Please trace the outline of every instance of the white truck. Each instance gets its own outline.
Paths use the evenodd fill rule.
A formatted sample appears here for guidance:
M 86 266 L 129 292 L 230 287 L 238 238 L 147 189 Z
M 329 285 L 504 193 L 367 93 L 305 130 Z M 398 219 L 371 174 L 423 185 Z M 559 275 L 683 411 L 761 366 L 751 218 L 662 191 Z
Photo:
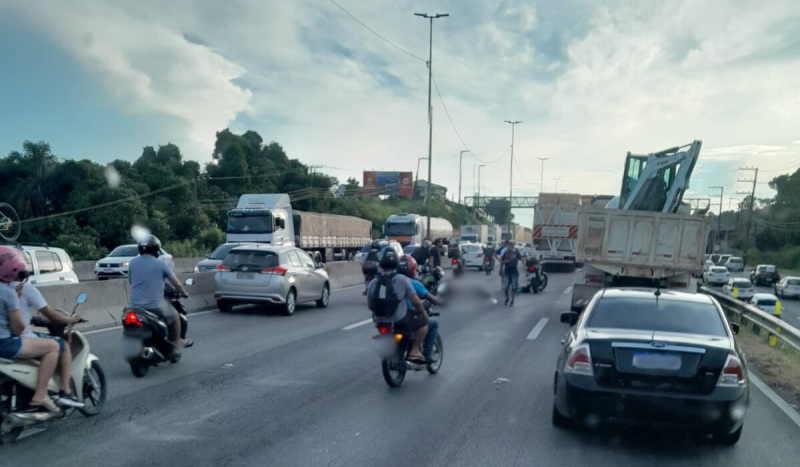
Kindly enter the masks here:
M 489 231 L 489 225 L 462 225 L 460 228 L 460 243 L 485 243 L 488 241 Z
M 580 194 L 540 193 L 535 207 L 533 236 L 534 254 L 540 256 L 543 270 L 547 272 L 560 271 L 570 273 L 574 272 L 576 268 L 576 261 L 578 218 L 582 203 Z
M 383 230 L 386 240 L 393 240 L 398 242 L 404 247 L 410 245 L 421 245 L 422 241 L 427 237 L 427 217 L 414 214 L 403 214 L 390 215 L 384 225 Z M 430 240 L 434 241 L 438 239 L 449 241 L 453 235 L 453 228 L 451 223 L 445 219 L 431 217 L 431 229 Z
M 501 226 L 497 225 L 493 225 L 488 228 L 487 242 L 495 245 L 501 241 L 502 231 Z
M 226 231 L 226 242 L 241 242 L 264 243 L 298 247 L 310 253 L 316 263 L 350 259 L 366 244 L 371 241 L 371 222 L 360 218 L 330 214 L 293 211 L 289 196 L 285 194 L 243 194 L 238 200 L 237 207 L 228 212 L 228 221 Z

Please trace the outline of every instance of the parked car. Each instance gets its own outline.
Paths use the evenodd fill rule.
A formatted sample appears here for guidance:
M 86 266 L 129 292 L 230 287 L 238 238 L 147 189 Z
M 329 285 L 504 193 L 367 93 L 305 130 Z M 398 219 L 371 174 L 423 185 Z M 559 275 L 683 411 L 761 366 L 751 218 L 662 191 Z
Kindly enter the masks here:
M 96 263 L 94 270 L 95 275 L 98 280 L 106 280 L 110 278 L 124 278 L 128 277 L 129 261 L 139 255 L 137 244 L 121 245 L 116 248 L 107 256 Z M 159 259 L 166 262 L 174 271 L 174 263 L 172 255 L 163 250 L 163 247 L 159 253 Z
M 771 285 L 778 282 L 780 280 L 780 276 L 775 265 L 757 265 L 750 274 L 750 281 L 757 286 L 760 285 Z
M 216 248 L 211 254 L 207 255 L 205 259 L 200 261 L 194 268 L 194 273 L 214 272 L 218 265 L 221 264 L 227 254 L 235 247 L 239 246 L 250 245 L 245 243 L 233 242 L 235 243 L 226 243 Z
M 725 263 L 725 267 L 731 272 L 740 272 L 744 271 L 744 260 L 740 257 L 730 257 Z
M 460 245 L 465 267 L 475 267 L 479 269 L 483 268 L 483 252 L 484 244 L 480 243 L 469 243 Z
M 800 298 L 800 277 L 793 277 L 787 276 L 780 280 L 775 286 L 775 295 L 782 298 Z
M 779 300 L 775 295 L 767 293 L 755 293 L 748 303 L 759 309 L 777 317 L 781 315 L 779 307 L 777 307 Z
M 74 271 L 74 266 L 72 260 L 65 250 L 58 248 L 43 246 L 20 245 L 21 250 L 23 251 L 30 275 L 28 281 L 38 287 L 74 283 L 79 283 L 79 279 Z
M 723 254 L 725 255 L 720 255 L 720 256 L 717 263 L 716 264 L 721 266 L 725 266 L 727 261 L 733 255 L 727 254 Z
M 730 278 L 726 284 L 722 288 L 723 293 L 729 296 L 737 298 L 740 300 L 746 301 L 753 297 L 755 291 L 752 283 L 746 278 Z
M 704 272 L 703 280 L 706 284 L 714 286 L 719 285 L 725 284 L 728 280 L 730 275 L 728 270 L 724 267 L 720 266 L 711 266 L 708 271 Z
M 234 248 L 228 253 L 215 274 L 215 292 L 214 297 L 221 312 L 230 312 L 236 304 L 271 304 L 280 305 L 285 315 L 293 315 L 298 303 L 315 302 L 320 309 L 328 306 L 330 295 L 330 284 L 328 275 L 322 263 L 314 264 L 310 256 L 302 250 L 292 247 L 277 246 L 265 244 L 254 244 Z
M 555 395 L 551 422 L 557 427 L 568 427 L 574 422 L 596 426 L 607 422 L 624 424 L 683 425 L 702 432 L 710 432 L 719 444 L 734 445 L 740 438 L 749 400 L 749 382 L 745 359 L 734 336 L 738 331 L 738 325 L 729 323 L 719 303 L 710 295 L 661 290 L 657 292 L 641 289 L 605 289 L 597 293 L 582 313 L 564 312 L 560 320 L 572 326 L 557 360 L 555 376 Z

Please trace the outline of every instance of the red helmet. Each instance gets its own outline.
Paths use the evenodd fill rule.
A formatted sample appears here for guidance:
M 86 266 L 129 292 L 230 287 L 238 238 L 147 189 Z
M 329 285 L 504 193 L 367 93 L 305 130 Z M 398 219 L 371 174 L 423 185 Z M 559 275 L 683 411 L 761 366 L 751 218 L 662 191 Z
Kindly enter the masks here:
M 401 258 L 396 271 L 412 279 L 416 279 L 417 273 L 417 262 L 411 255 L 405 255 L 401 257 Z
M 0 246 L 0 282 L 9 283 L 17 280 L 20 272 L 26 271 L 27 265 L 22 252 L 16 248 L 5 246 Z

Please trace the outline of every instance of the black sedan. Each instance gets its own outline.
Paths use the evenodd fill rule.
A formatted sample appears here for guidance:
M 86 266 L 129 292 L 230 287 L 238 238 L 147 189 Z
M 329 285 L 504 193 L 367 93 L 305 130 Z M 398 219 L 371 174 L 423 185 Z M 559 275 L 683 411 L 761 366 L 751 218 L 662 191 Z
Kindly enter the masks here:
M 552 421 L 556 427 L 566 427 L 575 423 L 592 427 L 605 422 L 659 426 L 678 426 L 702 433 L 711 433 L 716 441 L 728 445 L 734 445 L 740 438 L 749 399 L 749 383 L 744 357 L 734 337 L 739 326 L 729 324 L 719 304 L 708 295 L 638 289 L 607 289 L 597 293 L 582 314 L 565 311 L 560 320 L 572 326 L 557 363 Z

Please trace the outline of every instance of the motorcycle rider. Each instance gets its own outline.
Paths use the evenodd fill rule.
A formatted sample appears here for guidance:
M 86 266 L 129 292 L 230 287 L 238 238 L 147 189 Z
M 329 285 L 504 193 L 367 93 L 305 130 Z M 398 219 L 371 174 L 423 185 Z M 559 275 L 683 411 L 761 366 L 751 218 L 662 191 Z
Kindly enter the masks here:
M 413 257 L 407 256 L 403 256 L 399 262 L 397 269 L 397 273 L 402 274 L 409 278 L 415 291 L 420 299 L 425 299 L 438 306 L 444 305 L 436 296 L 430 293 L 422 283 L 416 279 L 416 274 L 417 264 Z M 437 318 L 428 316 L 428 330 L 423 343 L 423 355 L 427 364 L 431 364 L 435 363 L 431 355 L 438 330 L 439 324 Z M 414 305 L 408 300 L 406 300 L 408 312 L 414 312 Z
M 484 247 L 483 252 L 484 258 L 489 258 L 489 262 L 492 270 L 494 266 L 496 252 L 495 251 L 494 245 L 490 242 Z
M 397 274 L 397 269 L 399 262 L 399 255 L 392 247 L 384 247 L 379 256 L 379 263 L 384 275 L 383 280 L 391 280 L 395 295 L 399 303 L 390 320 L 397 329 L 414 331 L 414 340 L 408 355 L 409 360 L 415 363 L 425 363 L 421 347 L 428 330 L 428 315 L 421 300 L 415 291 L 410 279 L 402 274 Z M 372 302 L 375 290 L 379 283 L 379 279 L 377 278 L 370 283 L 367 297 L 369 306 L 373 306 Z M 406 305 L 406 300 L 410 301 L 413 306 L 413 310 L 409 311 Z
M 366 255 L 361 258 L 362 273 L 365 277 L 365 289 L 362 295 L 366 295 L 369 284 L 367 280 L 368 276 L 374 277 L 378 272 L 378 255 L 381 250 L 381 244 L 380 240 L 373 240 L 370 245 L 370 248 Z
M 501 257 L 501 261 L 503 273 L 503 288 L 506 298 L 504 305 L 514 306 L 515 294 L 518 287 L 519 271 L 520 262 L 522 258 L 518 250 L 516 250 L 514 243 L 510 241 L 504 249 Z
M 430 240 L 426 238 L 423 240 L 422 245 L 414 249 L 411 255 L 416 261 L 419 267 L 425 267 L 429 266 L 430 259 L 431 255 L 431 248 L 432 244 Z
M 187 292 L 172 270 L 165 262 L 158 259 L 161 248 L 161 244 L 158 238 L 153 235 L 147 235 L 137 242 L 138 250 L 140 255 L 130 261 L 129 268 L 130 293 L 129 306 L 146 310 L 162 318 L 170 329 L 170 339 L 174 344 L 174 352 L 179 355 L 181 350 L 192 345 L 192 341 L 181 339 L 181 324 L 176 311 L 164 302 L 164 281 L 167 280 L 178 292 L 183 297 L 188 297 Z
M 15 281 L 23 281 L 27 279 L 27 265 L 22 252 L 15 248 L 0 245 L 0 358 L 11 359 L 39 359 L 39 364 L 35 391 L 28 406 L 43 411 L 57 413 L 61 412 L 57 405 L 49 398 L 47 387 L 58 363 L 59 357 L 65 346 L 63 340 L 56 338 L 45 338 L 22 335 L 27 327 L 22 317 L 20 301 L 17 291 L 9 285 Z

